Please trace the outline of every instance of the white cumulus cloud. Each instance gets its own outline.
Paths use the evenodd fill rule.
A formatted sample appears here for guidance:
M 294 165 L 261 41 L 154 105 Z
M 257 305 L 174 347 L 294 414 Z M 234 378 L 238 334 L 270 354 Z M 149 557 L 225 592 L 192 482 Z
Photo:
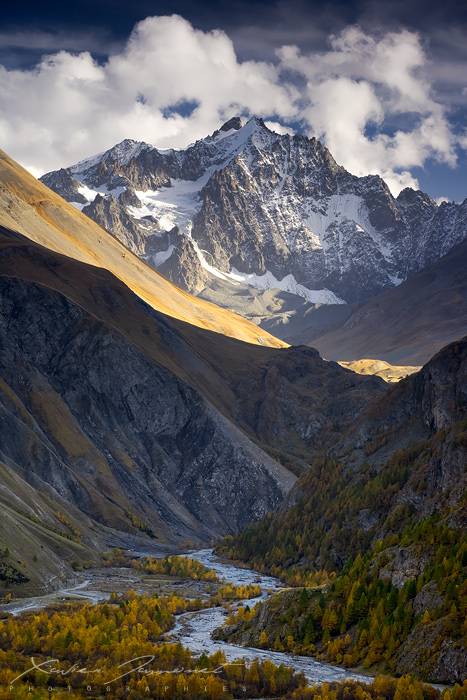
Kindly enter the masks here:
M 46 57 L 32 70 L 8 70 L 0 66 L 0 139 L 4 149 L 23 164 L 37 172 L 68 165 L 84 157 L 106 149 L 125 138 L 144 140 L 162 147 L 180 147 L 215 130 L 223 120 L 238 114 L 267 114 L 291 118 L 297 92 L 294 86 L 280 83 L 277 67 L 265 62 L 238 62 L 230 37 L 221 31 L 205 32 L 196 30 L 181 16 L 150 17 L 137 24 L 123 51 L 110 57 L 105 64 L 99 65 L 88 52 L 73 54 L 63 51 Z M 185 113 L 176 107 L 189 104 L 192 108 Z
M 287 134 L 293 135 L 297 132 L 293 128 L 283 125 L 277 122 L 271 121 L 264 121 L 266 127 L 278 134 L 283 135 Z
M 332 39 L 330 51 L 304 55 L 294 46 L 282 47 L 278 52 L 282 68 L 294 72 L 306 80 L 300 116 L 308 126 L 308 133 L 322 139 L 330 149 L 337 161 L 357 175 L 372 173 L 381 174 L 396 195 L 404 186 L 419 186 L 409 170 L 416 166 L 422 166 L 430 156 L 453 167 L 456 162 L 456 147 L 462 146 L 461 140 L 454 136 L 444 109 L 435 99 L 428 77 L 429 63 L 417 34 L 407 31 L 391 32 L 378 39 L 365 34 L 360 27 L 351 26 Z

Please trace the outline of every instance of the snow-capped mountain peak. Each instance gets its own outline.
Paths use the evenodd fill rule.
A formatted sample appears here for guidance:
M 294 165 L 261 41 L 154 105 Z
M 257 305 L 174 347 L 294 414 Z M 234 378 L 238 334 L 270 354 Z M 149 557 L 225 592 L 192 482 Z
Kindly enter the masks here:
M 104 153 L 42 178 L 44 182 L 122 239 L 149 262 L 190 291 L 198 294 L 215 279 L 262 290 L 274 286 L 314 303 L 356 302 L 397 284 L 442 255 L 466 237 L 466 205 L 439 206 L 425 194 L 406 189 L 395 199 L 382 179 L 375 175 L 359 178 L 348 173 L 319 141 L 301 136 L 280 135 L 268 129 L 260 118 L 254 117 L 245 123 L 234 116 L 212 134 L 183 150 L 160 150 L 148 144 L 127 139 Z

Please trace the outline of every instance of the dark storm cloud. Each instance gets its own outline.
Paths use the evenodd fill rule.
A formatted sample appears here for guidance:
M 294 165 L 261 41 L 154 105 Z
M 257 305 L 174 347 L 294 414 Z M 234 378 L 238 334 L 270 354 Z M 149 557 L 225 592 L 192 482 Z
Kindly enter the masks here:
M 78 30 L 66 30 L 62 28 L 52 31 L 16 28 L 10 31 L 0 31 L 0 63 L 8 69 L 19 68 L 26 68 L 37 63 L 44 54 L 49 54 L 64 50 L 77 53 L 85 51 L 89 51 L 97 59 L 105 59 L 108 55 L 122 48 L 123 40 L 119 42 L 107 28 L 85 28 Z
M 404 28 L 419 32 L 427 42 L 431 42 L 431 51 L 448 61 L 448 56 L 462 59 L 462 46 L 466 46 L 467 16 L 464 0 L 331 0 L 327 2 L 316 0 L 255 0 L 203 1 L 194 3 L 184 0 L 82 0 L 78 3 L 46 2 L 9 3 L 2 11 L 2 33 L 0 41 L 0 57 L 7 57 L 7 62 L 12 63 L 12 56 L 20 57 L 23 50 L 33 56 L 41 51 L 68 50 L 79 51 L 88 50 L 100 55 L 116 50 L 120 42 L 126 39 L 136 22 L 149 16 L 178 14 L 189 20 L 194 27 L 207 31 L 218 28 L 226 31 L 233 40 L 240 60 L 249 59 L 274 60 L 275 50 L 285 44 L 298 45 L 303 52 L 325 50 L 329 35 L 340 32 L 348 24 L 359 24 L 366 31 L 374 33 Z
M 467 27 L 467 15 L 464 0 L 363 0 L 358 6 L 359 20 L 367 29 L 379 26 L 388 29 L 392 28 L 396 29 L 402 26 L 412 30 L 417 30 L 430 34 L 436 29 L 445 26 Z

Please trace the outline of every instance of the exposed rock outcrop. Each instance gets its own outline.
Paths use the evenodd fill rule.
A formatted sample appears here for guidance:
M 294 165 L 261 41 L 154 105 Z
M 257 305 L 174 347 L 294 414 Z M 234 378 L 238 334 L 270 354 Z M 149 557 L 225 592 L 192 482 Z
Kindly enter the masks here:
M 277 350 L 245 343 L 162 316 L 138 299 L 125 285 L 102 268 L 92 267 L 37 246 L 16 233 L 3 229 L 0 241 L 2 355 L 1 359 L 3 432 L 0 444 L 0 459 L 17 474 L 67 508 L 82 513 L 86 523 L 98 523 L 101 539 L 104 528 L 133 534 L 139 528 L 161 542 L 194 539 L 205 542 L 217 535 L 238 530 L 278 506 L 295 481 L 294 475 L 271 457 L 276 457 L 296 471 L 306 468 L 307 461 L 330 440 L 334 424 L 349 425 L 371 398 L 385 391 L 384 382 L 372 377 L 361 377 L 321 359 L 316 351 L 306 347 Z M 87 528 L 84 543 L 93 547 Z

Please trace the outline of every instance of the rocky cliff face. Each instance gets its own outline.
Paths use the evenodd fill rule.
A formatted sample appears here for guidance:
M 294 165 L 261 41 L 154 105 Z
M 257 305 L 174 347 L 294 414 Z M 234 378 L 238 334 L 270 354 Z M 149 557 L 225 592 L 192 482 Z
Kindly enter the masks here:
M 467 205 L 437 204 L 426 195 L 406 188 L 396 199 L 379 176 L 355 177 L 337 164 L 327 149 L 315 139 L 272 133 L 259 118 L 244 124 L 234 118 L 213 134 L 182 151 L 160 151 L 147 144 L 126 140 L 104 154 L 42 177 L 43 182 L 79 207 L 99 196 L 119 204 L 112 225 L 116 230 L 125 230 L 128 244 L 158 269 L 164 264 L 164 273 L 194 293 L 202 293 L 203 286 L 209 288 L 213 276 L 262 289 L 276 287 L 306 299 L 310 304 L 352 302 L 366 298 L 397 284 L 440 257 L 466 237 Z M 108 228 L 108 218 L 100 208 L 87 205 L 83 210 Z M 170 242 L 155 229 L 154 220 L 163 232 L 178 228 L 178 239 Z M 177 254 L 185 237 L 191 242 L 182 255 Z M 141 237 L 151 243 L 151 250 L 141 244 Z
M 0 461 L 12 478 L 26 482 L 20 490 L 40 491 L 64 513 L 82 514 L 84 546 L 104 548 L 103 540 L 117 531 L 127 533 L 150 532 L 156 542 L 175 542 L 188 539 L 206 542 L 219 533 L 238 529 L 279 503 L 296 478 L 259 449 L 186 380 L 190 373 L 209 385 L 210 368 L 196 357 L 168 321 L 155 313 L 105 270 L 89 267 L 40 248 L 13 233 L 3 230 L 0 255 L 1 341 L 1 398 L 2 432 L 0 442 Z M 22 503 L 21 510 L 50 525 L 53 516 L 37 505 Z
M 370 524 L 375 537 L 384 537 L 394 525 L 393 518 L 406 511 L 415 520 L 452 509 L 450 520 L 453 527 L 462 527 L 465 516 L 464 497 L 467 487 L 467 451 L 465 437 L 467 410 L 467 337 L 444 348 L 416 374 L 389 388 L 383 400 L 377 398 L 359 416 L 350 430 L 333 448 L 341 458 L 352 463 L 352 468 L 362 464 L 369 465 L 374 476 L 394 470 L 398 453 L 408 469 L 391 498 L 389 510 L 385 514 L 380 510 L 372 511 L 375 519 Z
M 353 425 L 364 406 L 368 405 L 374 397 L 386 394 L 386 387 L 381 379 L 374 377 L 364 377 L 369 381 L 361 382 L 362 377 L 342 369 L 339 365 L 322 360 L 317 351 L 303 346 L 289 348 L 285 353 L 274 354 L 259 368 L 250 364 L 237 369 L 235 383 L 236 409 L 237 419 L 254 431 L 254 436 L 262 445 L 281 450 L 287 456 L 299 455 L 308 463 L 317 455 L 329 449 L 335 442 L 338 436 Z
M 361 415 L 347 435 L 341 441 L 336 449 L 346 449 L 349 445 L 355 452 L 367 446 L 366 457 L 370 453 L 371 461 L 380 461 L 397 448 L 398 441 L 405 444 L 414 438 L 429 438 L 439 431 L 450 428 L 454 424 L 465 419 L 467 412 L 467 337 L 444 348 L 431 359 L 420 371 L 390 388 L 384 397 L 384 401 L 377 399 Z

